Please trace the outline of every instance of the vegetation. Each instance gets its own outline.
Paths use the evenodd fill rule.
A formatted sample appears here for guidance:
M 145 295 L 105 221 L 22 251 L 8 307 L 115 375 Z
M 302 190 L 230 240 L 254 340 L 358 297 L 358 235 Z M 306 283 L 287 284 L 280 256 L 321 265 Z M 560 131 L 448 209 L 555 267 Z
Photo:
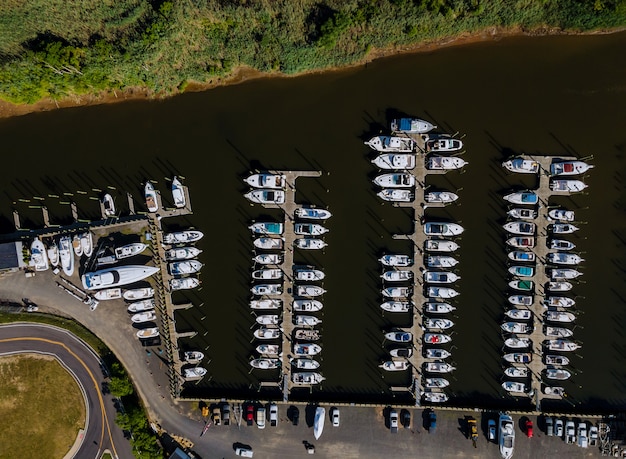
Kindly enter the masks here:
M 206 82 L 229 75 L 237 66 L 247 66 L 265 72 L 280 71 L 288 74 L 354 63 L 364 58 L 370 49 L 411 45 L 492 27 L 531 30 L 550 27 L 575 32 L 626 25 L 626 0 L 202 0 L 178 2 L 159 0 L 7 0 L 0 3 L 0 97 L 15 102 L 33 102 L 44 97 L 60 98 L 68 95 L 140 87 L 159 93 L 170 93 L 184 88 L 188 82 Z

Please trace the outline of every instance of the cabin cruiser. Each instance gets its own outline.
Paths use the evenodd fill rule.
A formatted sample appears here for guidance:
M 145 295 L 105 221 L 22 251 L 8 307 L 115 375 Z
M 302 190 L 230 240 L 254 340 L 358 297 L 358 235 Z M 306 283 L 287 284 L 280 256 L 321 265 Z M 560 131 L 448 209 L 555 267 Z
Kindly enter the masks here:
M 200 271 L 203 265 L 202 263 L 196 260 L 185 260 L 181 261 L 172 262 L 168 263 L 168 270 L 171 275 L 175 276 L 179 276 L 196 273 Z
M 380 175 L 373 179 L 373 183 L 378 186 L 382 188 L 410 188 L 415 186 L 415 176 L 409 173 L 388 173 Z
M 550 263 L 560 264 L 567 265 L 577 265 L 581 263 L 581 262 L 585 260 L 578 255 L 571 253 L 563 252 L 558 252 L 554 253 L 547 253 L 547 261 Z
M 320 363 L 314 359 L 306 358 L 297 358 L 290 361 L 297 369 L 314 370 L 320 367 Z
M 294 232 L 296 235 L 315 236 L 319 236 L 324 234 L 328 232 L 329 230 L 323 226 L 318 224 L 312 223 L 294 223 Z
M 450 384 L 448 380 L 444 378 L 425 378 L 425 387 L 428 388 L 444 388 L 448 386 Z
M 506 381 L 502 383 L 502 387 L 509 392 L 514 394 L 521 393 L 525 394 L 527 392 L 527 388 L 525 383 L 519 382 L 510 381 Z
M 276 358 L 257 358 L 259 359 L 254 359 L 249 362 L 251 367 L 258 369 L 271 370 L 280 368 L 281 364 L 281 360 Z
M 76 256 L 80 258 L 81 257 L 83 253 L 82 249 L 82 245 L 80 241 L 80 236 L 76 234 L 72 237 L 72 247 Z
M 127 311 L 131 313 L 137 313 L 154 309 L 155 305 L 154 299 L 146 299 L 130 303 L 127 308 Z
M 413 349 L 411 348 L 394 348 L 389 351 L 390 355 L 394 358 L 410 358 L 413 354 Z
M 426 349 L 424 354 L 425 358 L 436 359 L 445 359 L 451 356 L 451 352 L 447 350 L 439 348 L 430 348 Z
M 43 243 L 37 237 L 31 242 L 30 253 L 31 255 L 29 265 L 34 267 L 36 271 L 44 271 L 49 269 L 49 262 L 45 247 Z
M 59 240 L 59 255 L 61 266 L 65 275 L 69 277 L 73 276 L 74 270 L 74 255 L 72 249 L 71 242 L 71 238 L 68 236 L 62 236 Z
M 386 153 L 378 156 L 372 160 L 372 163 L 380 169 L 387 170 L 411 170 L 415 168 L 416 162 L 416 158 L 414 154 L 390 153 Z
M 202 250 L 195 247 L 179 247 L 177 248 L 173 248 L 165 251 L 165 257 L 166 261 L 178 261 L 192 259 L 198 256 L 202 251 Z
M 253 203 L 268 204 L 285 204 L 285 193 L 283 190 L 261 189 L 255 189 L 244 194 L 244 197 Z
M 332 215 L 330 211 L 323 209 L 314 208 L 308 207 L 301 207 L 295 209 L 294 215 L 298 218 L 318 220 L 325 220 L 331 217 Z
M 426 203 L 437 203 L 446 204 L 454 202 L 460 197 L 456 194 L 451 192 L 445 191 L 435 191 L 426 193 L 424 199 Z
M 549 248 L 555 250 L 571 250 L 575 248 L 575 244 L 571 242 L 566 240 L 552 239 L 549 244 Z
M 327 291 L 321 287 L 314 285 L 298 285 L 295 289 L 295 295 L 303 297 L 315 297 L 323 295 Z
M 117 259 L 122 259 L 131 257 L 139 254 L 143 252 L 148 246 L 142 243 L 134 243 L 126 245 L 121 247 L 115 248 L 114 252 Z
M 188 277 L 180 279 L 170 279 L 169 283 L 171 291 L 182 290 L 192 289 L 199 286 L 201 282 L 200 280 L 194 277 Z
M 186 244 L 195 242 L 199 240 L 203 237 L 203 233 L 199 231 L 195 230 L 188 230 L 184 231 L 163 234 L 163 244 Z
M 536 242 L 534 237 L 512 237 L 507 240 L 506 243 L 508 245 L 515 248 L 534 248 Z
M 551 175 L 555 176 L 576 175 L 582 174 L 586 172 L 594 166 L 581 161 L 573 160 L 575 161 L 561 161 L 553 162 L 550 167 L 550 171 Z
M 313 343 L 298 343 L 293 345 L 293 354 L 297 356 L 307 356 L 316 355 L 320 353 L 322 349 L 320 345 Z
M 513 349 L 525 349 L 531 347 L 531 342 L 530 338 L 520 338 L 516 336 L 511 337 L 506 339 L 504 343 L 506 347 Z
M 543 387 L 542 391 L 547 395 L 551 395 L 559 397 L 564 397 L 565 395 L 565 391 L 564 387 L 556 386 L 543 386 Z
M 184 208 L 186 204 L 186 199 L 183 187 L 177 176 L 174 176 L 171 186 L 171 190 L 174 203 L 176 208 Z
M 431 373 L 448 373 L 454 371 L 455 367 L 445 362 L 441 361 L 437 361 L 433 362 L 426 362 L 424 365 L 424 371 Z
M 571 372 L 565 369 L 559 368 L 549 368 L 545 370 L 545 375 L 547 379 L 558 380 L 566 380 L 570 378 L 572 374 L 571 373 Z
M 529 372 L 527 367 L 522 367 L 510 366 L 512 367 L 507 367 L 504 372 L 505 375 L 509 377 L 518 378 L 525 378 L 528 376 Z
M 278 315 L 274 314 L 264 314 L 256 317 L 255 321 L 259 324 L 262 325 L 278 325 L 280 321 Z
M 81 276 L 82 284 L 86 290 L 96 290 L 106 288 L 122 286 L 134 283 L 142 280 L 158 272 L 160 268 L 156 267 L 139 265 L 129 265 L 105 269 L 93 272 L 87 272 Z
M 522 158 L 514 158 L 514 159 L 503 162 L 502 166 L 511 172 L 529 174 L 534 174 L 538 173 L 540 169 L 540 165 L 538 162 L 531 160 L 526 160 Z
M 59 249 L 57 243 L 53 240 L 52 240 L 47 250 L 47 256 L 50 263 L 53 267 L 57 267 L 59 263 Z
M 386 301 L 379 306 L 383 309 L 388 312 L 407 312 L 411 310 L 413 306 L 412 302 L 406 301 Z
M 452 272 L 440 271 L 424 271 L 423 274 L 424 281 L 428 283 L 440 283 L 438 284 L 447 283 L 451 283 L 455 282 L 461 278 L 461 277 Z
M 364 143 L 374 150 L 380 152 L 392 152 L 409 153 L 415 151 L 415 141 L 408 137 L 386 136 L 376 136 Z
M 102 204 L 104 211 L 105 216 L 108 217 L 114 217 L 116 214 L 116 210 L 113 197 L 108 193 L 106 193 L 102 198 Z
M 386 297 L 393 298 L 407 298 L 411 296 L 413 292 L 411 287 L 389 287 L 382 290 L 382 295 Z
M 277 268 L 273 268 L 271 269 L 264 269 L 256 270 L 252 272 L 252 279 L 259 280 L 277 280 L 282 278 L 283 274 L 282 270 Z
M 425 318 L 423 322 L 424 327 L 429 330 L 434 329 L 445 330 L 450 328 L 454 326 L 454 322 L 448 319 L 436 318 Z
M 549 307 L 559 307 L 568 308 L 574 306 L 575 300 L 567 297 L 559 296 L 549 296 L 545 298 L 544 304 Z
M 118 287 L 113 288 L 108 288 L 97 291 L 94 296 L 97 300 L 102 301 L 118 299 L 122 299 L 122 289 Z
M 426 169 L 431 170 L 457 170 L 463 167 L 469 163 L 461 158 L 455 157 L 431 156 L 426 160 Z
M 153 213 L 157 211 L 159 207 L 158 206 L 157 195 L 153 185 L 149 180 L 145 185 L 144 189 L 144 193 L 146 204 L 148 211 Z
M 574 221 L 575 217 L 575 213 L 572 211 L 560 209 L 553 209 L 548 212 L 549 218 L 554 220 L 561 221 L 570 222 Z
M 504 196 L 503 199 L 514 204 L 529 205 L 536 205 L 538 202 L 538 195 L 532 192 L 515 192 Z
M 186 381 L 198 380 L 202 378 L 206 375 L 207 371 L 205 368 L 199 367 L 195 367 L 193 368 L 188 368 L 183 370 L 183 376 Z
M 140 339 L 148 339 L 153 338 L 159 336 L 159 331 L 158 327 L 150 327 L 152 328 L 148 328 L 140 330 L 136 332 L 136 336 Z
M 254 295 L 260 295 L 258 296 L 266 295 L 271 296 L 278 295 L 282 295 L 282 284 L 259 284 L 251 287 L 251 293 Z
M 436 126 L 429 122 L 418 118 L 401 118 L 397 119 L 392 119 L 390 126 L 392 132 L 396 133 L 415 134 L 419 134 L 426 133 L 436 128 Z
M 284 189 L 286 186 L 286 175 L 263 173 L 253 174 L 248 177 L 243 181 L 253 188 L 257 188 L 278 189 Z
M 314 437 L 317 441 L 319 439 L 323 431 L 326 411 L 325 412 L 325 408 L 317 406 L 314 418 Z
M 377 193 L 377 196 L 386 201 L 393 202 L 411 202 L 414 198 L 414 194 L 412 190 L 402 189 L 384 189 Z
M 530 222 L 516 221 L 513 222 L 509 222 L 503 225 L 503 227 L 507 232 L 518 235 L 524 235 L 531 236 L 536 233 L 536 225 Z
M 183 354 L 183 362 L 191 364 L 196 364 L 198 363 L 204 359 L 204 355 L 202 352 L 198 351 L 185 351 Z
M 391 360 L 387 361 L 380 365 L 378 366 L 381 368 L 387 371 L 403 371 L 408 369 L 409 368 L 409 364 L 406 360 L 402 359 L 404 360 Z
M 537 211 L 533 209 L 521 208 L 513 208 L 507 211 L 507 215 L 514 219 L 527 220 L 532 220 L 537 218 Z
M 530 334 L 532 331 L 532 327 L 526 323 L 514 322 L 506 322 L 501 324 L 501 329 L 506 332 L 510 333 L 521 334 Z
M 384 266 L 403 267 L 407 267 L 413 265 L 413 260 L 410 256 L 406 255 L 396 254 L 388 254 L 382 256 L 379 260 Z
M 322 280 L 326 277 L 323 271 L 315 269 L 311 266 L 295 266 L 294 269 L 294 276 L 295 280 L 302 281 L 315 281 Z
M 460 140 L 445 136 L 440 136 L 442 137 L 433 138 L 426 140 L 425 145 L 426 151 L 431 152 L 451 152 L 461 150 L 463 147 L 463 142 Z
M 283 223 L 267 222 L 258 222 L 253 224 L 248 227 L 251 230 L 253 234 L 270 235 L 279 235 L 283 234 L 284 228 Z
M 510 353 L 503 356 L 504 360 L 510 363 L 530 363 L 532 360 L 532 354 L 530 353 Z
M 281 330 L 278 328 L 271 328 L 264 326 L 262 326 L 255 330 L 253 334 L 255 338 L 265 340 L 277 339 L 281 337 Z
M 513 251 L 508 253 L 508 258 L 513 261 L 524 262 L 535 262 L 536 258 L 536 257 L 535 253 L 527 251 Z
M 259 300 L 252 300 L 248 303 L 251 309 L 280 309 L 282 306 L 282 300 L 278 299 L 263 299 Z
M 512 295 L 508 297 L 508 300 L 511 304 L 516 305 L 528 306 L 532 305 L 533 301 L 533 297 L 530 295 Z
M 434 256 L 428 256 L 426 259 L 426 263 L 427 267 L 432 268 L 452 268 L 458 264 L 458 260 L 450 256 L 444 256 L 436 255 Z
M 579 180 L 552 180 L 550 183 L 550 189 L 553 191 L 576 192 L 581 192 L 588 186 L 583 182 Z
M 442 392 L 424 391 L 422 395 L 425 401 L 432 403 L 445 403 L 449 399 L 448 395 Z
M 572 322 L 577 318 L 573 313 L 569 312 L 555 311 L 548 311 L 545 313 L 545 317 L 546 321 L 567 323 Z
M 544 333 L 546 337 L 553 338 L 568 338 L 573 336 L 573 331 L 569 329 L 561 327 L 546 326 Z
M 412 341 L 412 334 L 408 332 L 398 331 L 393 331 L 385 334 L 385 338 L 389 340 L 394 342 L 407 343 Z
M 277 265 L 282 264 L 283 260 L 283 255 L 277 254 L 258 254 L 253 259 L 254 262 L 264 265 Z
M 550 272 L 550 277 L 552 280 L 567 279 L 574 279 L 582 275 L 582 273 L 574 269 L 552 269 Z
M 513 289 L 523 291 L 533 291 L 534 289 L 534 282 L 529 280 L 523 280 L 518 279 L 511 281 L 507 284 Z
M 570 282 L 562 281 L 555 281 L 557 282 L 552 281 L 547 283 L 547 290 L 550 292 L 559 292 L 572 290 L 573 286 Z
M 510 309 L 505 312 L 505 315 L 510 318 L 516 320 L 529 320 L 533 318 L 532 311 L 531 311 L 527 309 Z
M 424 246 L 424 250 L 431 252 L 441 252 L 450 253 L 456 251 L 460 246 L 456 242 L 447 240 L 434 240 L 430 239 L 425 241 Z
M 430 286 L 432 287 L 427 287 L 426 293 L 429 298 L 441 298 L 446 299 L 453 298 L 459 295 L 459 292 L 451 288 L 443 287 L 434 287 Z
M 552 339 L 544 341 L 544 345 L 551 351 L 562 351 L 569 352 L 574 351 L 582 347 L 577 343 L 573 341 L 564 339 Z
M 256 352 L 262 355 L 272 356 L 276 356 L 280 355 L 280 345 L 274 344 L 261 344 L 256 347 Z
M 292 383 L 295 385 L 311 385 L 320 384 L 325 379 L 320 373 L 314 372 L 293 372 L 292 375 Z
M 314 316 L 308 315 L 296 315 L 293 320 L 294 324 L 298 326 L 310 326 L 312 327 L 317 325 L 322 322 L 322 320 Z
M 327 246 L 326 242 L 320 239 L 310 238 L 298 238 L 294 240 L 294 245 L 298 248 L 305 250 L 318 250 L 322 249 Z
M 429 236 L 455 236 L 459 235 L 463 233 L 464 229 L 461 225 L 454 223 L 442 223 L 428 222 L 424 224 L 424 233 Z
M 147 311 L 135 314 L 131 317 L 131 321 L 134 323 L 141 323 L 150 322 L 156 320 L 156 313 L 152 310 L 148 311 Z
M 323 304 L 317 300 L 294 300 L 292 303 L 292 308 L 294 312 L 315 312 L 319 311 L 323 308 Z
M 319 340 L 321 336 L 318 330 L 312 329 L 294 329 L 294 339 L 302 341 L 315 341 Z
M 508 272 L 511 274 L 515 276 L 522 277 L 530 277 L 534 276 L 535 271 L 533 267 L 525 266 L 512 266 L 508 268 Z
M 437 345 L 449 343 L 452 339 L 451 336 L 443 333 L 431 333 L 429 332 L 424 334 L 424 343 L 433 345 Z
M 565 356 L 557 355 L 553 355 L 547 354 L 549 355 L 545 355 L 545 363 L 548 365 L 568 365 L 570 362 L 569 358 Z
M 92 256 L 93 250 L 93 238 L 92 233 L 88 231 L 83 233 L 79 236 L 82 249 L 84 255 L 88 257 Z
M 550 225 L 549 226 L 548 228 L 552 233 L 557 234 L 571 234 L 580 229 L 574 225 L 566 223 L 555 223 Z
M 254 240 L 253 243 L 254 247 L 259 249 L 272 250 L 283 250 L 284 239 L 282 238 L 261 237 Z
M 456 308 L 448 303 L 442 302 L 428 302 L 424 304 L 424 309 L 426 313 L 448 313 L 454 311 Z
M 408 270 L 392 270 L 388 271 L 385 271 L 381 276 L 382 279 L 387 282 L 396 282 L 411 281 L 413 278 L 413 272 Z

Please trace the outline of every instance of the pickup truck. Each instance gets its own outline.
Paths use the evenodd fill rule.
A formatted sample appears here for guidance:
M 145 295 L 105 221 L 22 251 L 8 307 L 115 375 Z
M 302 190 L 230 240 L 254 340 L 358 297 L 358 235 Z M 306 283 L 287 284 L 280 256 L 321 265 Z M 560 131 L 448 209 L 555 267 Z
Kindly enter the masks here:
M 576 442 L 576 436 L 575 425 L 574 421 L 570 420 L 566 422 L 565 435 L 565 439 L 566 443 L 571 444 L 577 443 Z

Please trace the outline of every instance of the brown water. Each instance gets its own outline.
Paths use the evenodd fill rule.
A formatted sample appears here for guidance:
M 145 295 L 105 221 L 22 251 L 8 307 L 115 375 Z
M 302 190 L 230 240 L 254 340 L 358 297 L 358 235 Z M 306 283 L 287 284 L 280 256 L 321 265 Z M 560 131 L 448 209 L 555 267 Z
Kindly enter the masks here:
M 467 229 L 460 241 L 459 289 L 452 361 L 457 365 L 450 389 L 454 404 L 493 407 L 515 406 L 516 402 L 501 391 L 501 340 L 499 328 L 506 299 L 504 233 L 500 228 L 505 211 L 501 195 L 513 185 L 534 184 L 505 174 L 499 163 L 511 153 L 594 155 L 595 168 L 585 180 L 590 186 L 588 193 L 557 201 L 577 211 L 577 217 L 586 223 L 572 239 L 584 253 L 584 281 L 574 289 L 581 312 L 574 336 L 585 344 L 579 357 L 573 356 L 574 377 L 564 384 L 571 396 L 557 408 L 595 411 L 626 407 L 624 358 L 626 354 L 624 270 L 626 266 L 625 124 L 626 120 L 626 33 L 604 36 L 533 38 L 516 38 L 385 59 L 348 71 L 289 79 L 261 80 L 157 102 L 137 102 L 29 115 L 0 122 L 0 135 L 3 140 L 5 183 L 0 201 L 0 229 L 12 232 L 12 209 L 18 209 L 26 227 L 42 227 L 41 212 L 19 198 L 43 197 L 55 223 L 70 223 L 68 199 L 77 201 L 81 218 L 95 218 L 100 210 L 93 198 L 108 185 L 116 188 L 117 206 L 125 207 L 122 190 L 130 190 L 141 203 L 141 183 L 150 177 L 167 197 L 167 178 L 179 173 L 190 188 L 194 215 L 167 223 L 170 229 L 192 225 L 204 231 L 202 290 L 177 296 L 175 300 L 191 299 L 198 307 L 176 314 L 178 331 L 198 330 L 198 336 L 184 345 L 206 350 L 210 377 L 186 390 L 183 395 L 211 397 L 277 397 L 279 392 L 259 387 L 261 372 L 250 373 L 248 362 L 257 343 L 251 341 L 254 318 L 247 307 L 252 244 L 246 225 L 267 213 L 242 198 L 245 189 L 241 180 L 250 170 L 263 168 L 323 170 L 321 179 L 298 179 L 298 200 L 328 207 L 335 214 L 329 222 L 328 248 L 322 253 L 298 254 L 302 261 L 323 267 L 326 272 L 323 318 L 323 374 L 327 379 L 320 389 L 293 394 L 304 399 L 386 402 L 408 401 L 404 396 L 393 396 L 388 387 L 410 385 L 406 375 L 384 375 L 377 366 L 385 357 L 383 330 L 393 325 L 410 325 L 409 319 L 381 313 L 378 255 L 387 250 L 410 251 L 408 243 L 392 240 L 391 233 L 412 231 L 411 213 L 381 203 L 374 194 L 370 151 L 361 141 L 386 128 L 390 117 L 399 112 L 426 117 L 445 130 L 465 135 L 467 171 L 429 179 L 429 184 L 461 192 L 461 205 L 428 212 L 428 216 L 457 220 Z M 523 399 L 517 406 L 531 406 Z

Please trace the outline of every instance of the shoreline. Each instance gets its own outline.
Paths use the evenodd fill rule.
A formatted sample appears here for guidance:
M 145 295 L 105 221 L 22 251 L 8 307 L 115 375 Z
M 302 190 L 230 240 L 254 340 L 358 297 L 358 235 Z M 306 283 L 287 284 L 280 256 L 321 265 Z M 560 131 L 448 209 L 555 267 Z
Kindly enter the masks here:
M 230 75 L 205 82 L 189 82 L 184 90 L 167 94 L 156 94 L 147 88 L 131 87 L 123 91 L 117 91 L 68 96 L 59 100 L 45 98 L 33 104 L 22 104 L 18 105 L 0 99 L 0 119 L 4 119 L 59 109 L 92 106 L 142 100 L 164 100 L 181 94 L 206 91 L 214 88 L 235 85 L 248 81 L 273 78 L 295 78 L 303 76 L 349 70 L 369 63 L 378 59 L 406 54 L 414 54 L 452 47 L 499 40 L 514 37 L 569 36 L 603 35 L 623 32 L 626 28 L 602 29 L 587 32 L 565 31 L 559 28 L 548 27 L 529 30 L 524 30 L 519 28 L 501 29 L 497 27 L 491 27 L 477 32 L 462 34 L 400 47 L 374 48 L 361 60 L 349 65 L 309 70 L 293 74 L 287 74 L 275 72 L 269 73 L 261 72 L 246 66 L 236 67 Z

